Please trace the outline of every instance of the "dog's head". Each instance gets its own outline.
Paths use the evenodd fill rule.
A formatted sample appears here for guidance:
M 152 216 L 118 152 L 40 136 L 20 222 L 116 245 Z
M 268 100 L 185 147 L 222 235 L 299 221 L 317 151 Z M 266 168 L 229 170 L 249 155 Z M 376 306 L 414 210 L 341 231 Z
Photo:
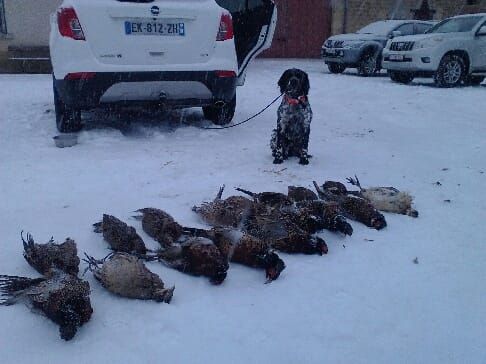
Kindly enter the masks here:
M 297 98 L 301 96 L 307 96 L 309 92 L 310 86 L 309 79 L 307 73 L 299 69 L 289 69 L 284 72 L 279 80 L 278 85 L 280 88 L 281 92 L 293 98 Z

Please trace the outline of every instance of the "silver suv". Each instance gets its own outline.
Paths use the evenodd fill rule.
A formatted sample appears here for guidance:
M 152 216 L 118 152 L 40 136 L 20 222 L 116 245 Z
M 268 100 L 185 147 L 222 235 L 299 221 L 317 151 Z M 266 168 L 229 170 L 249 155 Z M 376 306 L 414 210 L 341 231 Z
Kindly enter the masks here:
M 399 36 L 418 34 L 423 34 L 432 27 L 435 23 L 431 22 L 412 20 L 385 20 L 372 23 L 355 33 L 349 34 L 343 34 L 330 37 L 323 45 L 321 51 L 321 55 L 327 65 L 331 73 L 342 73 L 347 68 L 357 68 L 360 75 L 365 76 L 370 76 L 381 69 L 382 51 L 389 39 Z
M 393 81 L 408 84 L 417 76 L 433 76 L 438 87 L 454 87 L 462 84 L 473 85 L 478 85 L 484 80 L 486 73 L 486 14 L 465 15 L 449 18 L 434 26 L 427 34 L 396 38 L 389 43 L 383 53 L 383 67 L 388 70 L 390 76 Z

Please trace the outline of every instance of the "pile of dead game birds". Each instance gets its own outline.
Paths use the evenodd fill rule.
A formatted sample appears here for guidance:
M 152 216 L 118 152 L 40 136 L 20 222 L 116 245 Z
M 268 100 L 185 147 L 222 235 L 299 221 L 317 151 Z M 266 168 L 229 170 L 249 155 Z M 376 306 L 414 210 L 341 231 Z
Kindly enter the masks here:
M 239 195 L 222 199 L 224 185 L 219 191 L 215 199 L 192 209 L 211 228 L 203 229 L 182 226 L 167 212 L 154 208 L 139 209 L 135 218 L 141 221 L 143 230 L 161 245 L 157 250 L 149 250 L 134 228 L 113 216 L 105 214 L 100 222 L 94 224 L 94 231 L 101 234 L 113 252 L 103 259 L 97 259 L 85 254 L 86 272 L 91 271 L 100 284 L 109 291 L 122 297 L 170 303 L 175 287 L 167 288 L 161 278 L 146 267 L 143 261 L 158 261 L 169 267 L 187 274 L 206 277 L 214 284 L 220 284 L 225 280 L 230 262 L 265 271 L 267 283 L 277 279 L 285 268 L 285 264 L 276 252 L 324 255 L 329 251 L 326 242 L 315 234 L 324 229 L 350 236 L 354 231 L 347 219 L 357 221 L 377 230 L 386 228 L 386 220 L 381 211 L 418 217 L 418 212 L 412 208 L 413 199 L 409 194 L 390 187 L 362 188 L 357 177 L 348 179 L 349 183 L 358 187 L 360 191 L 350 191 L 341 182 L 327 181 L 321 186 L 314 182 L 315 192 L 307 188 L 290 186 L 287 194 L 272 192 L 255 193 L 238 188 L 246 197 Z M 39 310 L 60 326 L 60 336 L 68 341 L 73 338 L 78 328 L 89 320 L 93 311 L 90 302 L 90 284 L 78 277 L 80 260 L 77 254 L 76 244 L 71 238 L 58 245 L 52 240 L 45 244 L 36 244 L 29 233 L 26 241 L 22 236 L 25 260 L 41 274 L 41 278 L 30 278 L 11 276 L 0 276 L 0 291 L 3 297 L 0 304 L 9 305 L 22 301 Z

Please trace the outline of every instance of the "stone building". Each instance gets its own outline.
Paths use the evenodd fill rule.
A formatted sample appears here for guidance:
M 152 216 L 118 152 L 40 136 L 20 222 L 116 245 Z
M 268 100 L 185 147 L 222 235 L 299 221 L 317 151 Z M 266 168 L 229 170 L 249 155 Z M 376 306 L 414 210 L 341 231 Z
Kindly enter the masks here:
M 332 0 L 332 24 L 331 28 L 333 34 L 353 32 L 374 21 L 384 19 L 409 19 L 432 20 L 441 20 L 448 17 L 462 14 L 486 12 L 486 0 Z
M 439 20 L 453 15 L 469 13 L 486 12 L 486 0 L 274 0 L 280 14 L 272 48 L 263 55 L 267 57 L 307 58 L 319 57 L 320 48 L 325 39 L 332 34 L 352 32 L 373 21 L 384 19 L 406 19 L 410 18 Z M 0 0 L 0 71 L 19 71 L 31 72 L 48 70 L 50 64 L 48 56 L 49 17 L 63 0 Z

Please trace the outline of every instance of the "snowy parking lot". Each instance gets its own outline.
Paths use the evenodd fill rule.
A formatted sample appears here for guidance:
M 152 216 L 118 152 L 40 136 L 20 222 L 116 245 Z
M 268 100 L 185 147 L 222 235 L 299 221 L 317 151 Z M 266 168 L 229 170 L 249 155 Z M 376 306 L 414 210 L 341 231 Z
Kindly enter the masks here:
M 385 75 L 360 79 L 353 72 L 332 76 L 321 61 L 257 60 L 250 68 L 245 86 L 239 89 L 235 123 L 252 115 L 279 94 L 276 83 L 284 69 L 298 66 L 309 73 L 311 84 L 310 101 L 314 112 L 309 151 L 313 156 L 309 166 L 301 166 L 296 159 L 277 166 L 273 165 L 269 147 L 270 134 L 276 122 L 276 105 L 256 119 L 240 127 L 224 130 L 203 130 L 212 124 L 204 120 L 199 108 L 151 116 L 127 112 L 116 116 L 88 115 L 87 127 L 79 136 L 78 146 L 58 150 L 51 139 L 56 135 L 52 96 L 52 81 L 49 75 L 0 75 L 0 260 L 1 274 L 35 277 L 39 276 L 22 258 L 21 230 L 31 232 L 38 243 L 47 241 L 52 235 L 58 242 L 69 236 L 77 241 L 79 251 L 101 258 L 108 253 L 107 244 L 91 228 L 106 213 L 113 214 L 137 228 L 148 246 L 155 249 L 158 244 L 143 233 L 140 223 L 132 218 L 133 211 L 146 206 L 164 209 L 185 225 L 204 227 L 190 207 L 213 198 L 221 185 L 226 184 L 225 196 L 235 193 L 233 186 L 256 191 L 286 191 L 289 185 L 312 187 L 312 181 L 340 180 L 357 174 L 364 186 L 393 186 L 413 193 L 420 218 L 386 214 L 388 228 L 377 232 L 355 222 L 352 238 L 326 232 L 321 234 L 330 247 L 328 256 L 281 255 L 288 266 L 279 280 L 265 286 L 262 272 L 231 264 L 227 280 L 216 288 L 203 278 L 190 277 L 153 262 L 147 265 L 169 285 L 177 286 L 170 305 L 119 298 L 107 292 L 87 273 L 94 312 L 91 321 L 82 327 L 72 342 L 59 340 L 57 325 L 19 305 L 0 308 L 0 361 L 4 363 L 390 363 L 484 363 L 486 359 L 486 244 L 486 87 L 438 89 L 428 80 L 417 80 L 410 86 L 394 84 Z

